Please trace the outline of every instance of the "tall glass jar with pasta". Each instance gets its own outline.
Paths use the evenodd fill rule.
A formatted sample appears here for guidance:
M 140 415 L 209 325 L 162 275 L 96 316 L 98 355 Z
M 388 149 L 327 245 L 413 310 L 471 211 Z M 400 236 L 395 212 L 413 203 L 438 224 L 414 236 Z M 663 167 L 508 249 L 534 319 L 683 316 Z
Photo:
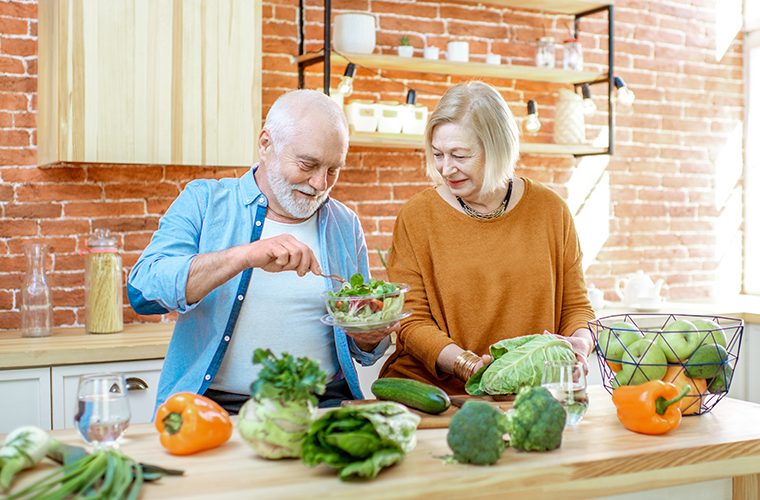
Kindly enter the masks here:
M 86 314 L 85 328 L 88 333 L 115 333 L 123 330 L 122 262 L 115 237 L 111 235 L 108 229 L 96 229 L 87 242 L 88 248 L 86 253 L 85 276 L 85 292 Z

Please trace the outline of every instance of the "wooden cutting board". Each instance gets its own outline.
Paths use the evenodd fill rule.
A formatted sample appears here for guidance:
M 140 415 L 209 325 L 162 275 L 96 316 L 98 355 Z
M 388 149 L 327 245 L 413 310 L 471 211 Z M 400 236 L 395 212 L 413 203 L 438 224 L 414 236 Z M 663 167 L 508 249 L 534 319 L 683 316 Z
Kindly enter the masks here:
M 514 395 L 496 396 L 485 396 L 455 395 L 450 397 L 452 404 L 445 412 L 436 415 L 427 413 L 411 408 L 408 409 L 422 418 L 418 425 L 418 429 L 448 428 L 451 418 L 466 401 L 473 400 L 485 401 L 503 410 L 511 409 L 514 399 Z M 377 402 L 377 400 L 349 400 L 342 402 L 342 406 L 367 404 Z

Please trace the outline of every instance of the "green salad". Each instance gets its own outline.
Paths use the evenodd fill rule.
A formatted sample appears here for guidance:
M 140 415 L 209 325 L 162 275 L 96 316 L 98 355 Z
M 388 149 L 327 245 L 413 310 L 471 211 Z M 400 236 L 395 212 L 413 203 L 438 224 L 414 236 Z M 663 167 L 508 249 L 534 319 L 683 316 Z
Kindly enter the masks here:
M 401 314 L 404 302 L 404 289 L 396 284 L 374 279 L 365 282 L 363 275 L 356 273 L 345 283 L 338 292 L 328 292 L 327 307 L 337 324 L 369 324 L 380 323 L 397 318 Z

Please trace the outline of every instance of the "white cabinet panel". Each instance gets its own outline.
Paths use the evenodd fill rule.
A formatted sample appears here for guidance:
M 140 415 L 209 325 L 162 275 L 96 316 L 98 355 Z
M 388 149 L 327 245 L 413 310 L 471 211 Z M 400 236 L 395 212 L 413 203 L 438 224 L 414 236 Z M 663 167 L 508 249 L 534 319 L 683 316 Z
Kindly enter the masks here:
M 78 380 L 81 375 L 110 372 L 118 372 L 123 374 L 132 385 L 146 385 L 144 389 L 130 388 L 129 397 L 131 416 L 130 423 L 146 423 L 152 420 L 154 406 L 157 393 L 158 382 L 164 359 L 153 360 L 90 364 L 52 367 L 53 409 L 53 429 L 74 428 L 74 417 L 77 407 L 77 396 Z
M 747 388 L 746 390 L 747 400 L 756 403 L 760 403 L 760 324 L 748 324 L 745 330 L 743 342 L 744 344 L 740 362 L 745 365 L 746 371 L 746 382 Z
M 24 425 L 36 425 L 48 431 L 51 427 L 51 390 L 50 367 L 12 370 L 0 370 L 0 399 L 4 411 L 0 411 L 0 433 L 7 433 L 17 427 Z

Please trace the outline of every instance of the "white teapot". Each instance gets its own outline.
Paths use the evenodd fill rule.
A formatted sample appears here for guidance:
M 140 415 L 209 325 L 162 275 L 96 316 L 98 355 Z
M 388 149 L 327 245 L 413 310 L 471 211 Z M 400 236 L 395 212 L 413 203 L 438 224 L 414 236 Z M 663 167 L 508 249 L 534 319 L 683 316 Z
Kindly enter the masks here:
M 635 274 L 625 278 L 617 278 L 615 284 L 615 290 L 624 305 L 629 306 L 644 304 L 653 304 L 661 302 L 660 291 L 664 281 L 661 279 L 654 283 L 650 277 L 641 270 L 638 270 Z M 623 287 L 621 290 L 621 283 Z

